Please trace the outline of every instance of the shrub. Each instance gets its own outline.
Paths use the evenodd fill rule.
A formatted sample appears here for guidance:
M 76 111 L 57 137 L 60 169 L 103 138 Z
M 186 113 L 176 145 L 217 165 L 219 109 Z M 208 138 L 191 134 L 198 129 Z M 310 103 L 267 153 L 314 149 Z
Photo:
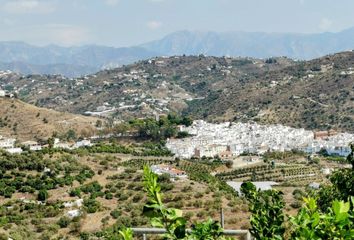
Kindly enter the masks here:
M 111 210 L 110 214 L 114 219 L 118 219 L 121 215 L 121 211 L 117 209 L 116 209 L 112 211 Z
M 285 227 L 283 226 L 284 218 L 283 209 L 285 205 L 282 197 L 282 193 L 275 190 L 267 190 L 265 191 L 257 190 L 255 186 L 250 182 L 246 182 L 241 185 L 241 190 L 244 195 L 249 202 L 249 209 L 252 215 L 250 220 L 251 226 L 250 232 L 257 239 L 282 239 L 285 232 Z
M 46 189 L 41 189 L 38 193 L 37 197 L 38 201 L 42 201 L 43 202 L 47 200 L 49 196 L 49 195 Z
M 65 228 L 69 225 L 71 221 L 70 218 L 69 218 L 65 216 L 64 216 L 60 218 L 57 223 L 61 228 Z

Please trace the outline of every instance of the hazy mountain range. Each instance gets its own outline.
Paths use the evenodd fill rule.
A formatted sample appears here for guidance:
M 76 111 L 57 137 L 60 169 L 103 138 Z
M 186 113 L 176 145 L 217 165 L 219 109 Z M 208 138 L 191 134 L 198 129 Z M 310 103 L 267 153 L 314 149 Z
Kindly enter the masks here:
M 287 33 L 235 32 L 215 33 L 217 32 L 201 32 L 181 31 L 170 34 L 161 39 L 147 43 L 138 46 L 118 48 L 94 45 L 90 45 L 79 47 L 62 47 L 54 45 L 50 45 L 43 47 L 39 47 L 20 42 L 0 42 L 0 69 L 12 70 L 26 74 L 32 73 L 61 74 L 68 76 L 76 76 L 95 72 L 104 68 L 110 68 L 119 66 L 155 56 L 168 55 L 192 55 L 203 54 L 217 56 L 244 56 L 260 58 L 267 58 L 273 56 L 285 56 L 297 59 L 311 59 L 329 54 L 347 50 L 354 48 L 354 27 L 340 32 L 334 33 L 305 34 Z
M 93 73 L 105 68 L 111 68 L 134 62 L 138 60 L 149 58 L 158 55 L 157 53 L 153 53 L 141 47 L 118 48 L 94 45 L 90 45 L 79 47 L 63 47 L 55 45 L 50 45 L 43 47 L 34 46 L 21 42 L 0 42 L 0 69 L 7 70 L 11 70 L 27 74 L 37 73 L 46 74 L 62 74 L 70 77 Z

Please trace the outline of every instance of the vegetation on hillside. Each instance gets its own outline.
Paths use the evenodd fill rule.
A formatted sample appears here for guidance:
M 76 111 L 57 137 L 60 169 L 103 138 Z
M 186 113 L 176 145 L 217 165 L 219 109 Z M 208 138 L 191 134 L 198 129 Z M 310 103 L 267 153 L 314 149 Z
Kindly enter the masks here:
M 354 131 L 353 108 L 353 102 L 354 98 L 352 84 L 354 75 L 348 70 L 354 65 L 354 52 L 344 52 L 309 61 L 300 61 L 296 62 L 286 58 L 274 58 L 265 60 L 246 58 L 207 57 L 202 55 L 198 56 L 181 56 L 166 58 L 158 58 L 153 61 L 142 61 L 112 70 L 101 71 L 96 74 L 72 80 L 51 75 L 7 76 L 0 78 L 0 84 L 4 88 L 19 89 L 19 97 L 33 104 L 58 110 L 78 113 L 116 107 L 111 116 L 120 119 L 129 119 L 133 117 L 152 117 L 157 114 L 167 114 L 171 112 L 182 112 L 195 118 L 202 118 L 212 121 L 234 120 L 239 121 L 256 121 L 262 123 L 277 123 L 310 129 L 328 129 L 333 128 L 345 131 Z
M 354 197 L 352 193 L 353 187 L 344 186 L 333 180 L 341 181 L 343 178 L 350 181 L 350 185 L 354 181 L 354 162 L 353 157 L 354 147 L 352 144 L 352 152 L 348 157 L 348 161 L 353 164 L 353 168 L 345 172 L 338 172 L 331 176 L 335 190 L 340 194 L 339 199 L 331 200 L 325 199 L 331 202 L 331 205 L 321 210 L 321 205 L 319 206 L 314 197 L 304 198 L 305 205 L 299 211 L 296 216 L 290 217 L 289 221 L 290 227 L 286 230 L 286 222 L 283 210 L 285 205 L 282 197 L 282 193 L 276 190 L 272 190 L 260 191 L 250 182 L 243 183 L 241 189 L 245 197 L 249 202 L 249 207 L 252 215 L 250 220 L 251 226 L 250 231 L 255 239 L 282 239 L 352 239 L 354 235 Z M 218 224 L 211 221 L 198 224 L 194 227 L 190 233 L 186 233 L 186 228 L 187 222 L 179 209 L 167 208 L 163 205 L 160 190 L 161 188 L 157 181 L 158 177 L 149 168 L 144 167 L 144 187 L 148 196 L 148 200 L 144 208 L 144 214 L 149 217 L 153 226 L 167 229 L 163 239 L 221 239 L 223 230 Z M 128 240 L 133 239 L 133 234 L 131 230 L 126 229 L 119 232 L 121 236 L 124 240 Z M 207 225 L 215 225 L 211 228 Z

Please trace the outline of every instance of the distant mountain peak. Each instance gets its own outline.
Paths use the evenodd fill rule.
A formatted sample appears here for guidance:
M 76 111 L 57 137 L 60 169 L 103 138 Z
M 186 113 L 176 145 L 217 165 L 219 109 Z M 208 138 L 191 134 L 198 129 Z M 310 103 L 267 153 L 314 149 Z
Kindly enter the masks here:
M 236 56 L 260 58 L 267 58 L 273 56 L 286 56 L 290 58 L 307 60 L 342 51 L 354 49 L 354 27 L 335 33 L 328 32 L 311 34 L 291 33 L 275 33 L 253 32 L 233 31 L 220 33 L 211 31 L 193 31 L 183 30 L 171 33 L 161 39 L 136 46 L 119 48 L 96 45 L 87 45 L 75 47 L 64 47 L 56 45 L 35 46 L 19 41 L 0 42 L 0 69 L 7 69 L 19 71 L 25 74 L 34 73 L 50 74 L 59 73 L 70 77 L 84 75 L 95 72 L 108 66 L 120 66 L 156 56 L 189 55 L 196 55 L 203 54 L 211 56 Z
M 140 46 L 151 51 L 158 52 L 165 55 L 176 55 L 189 54 L 196 55 L 202 53 L 210 55 L 221 56 L 225 55 L 264 58 L 272 56 L 285 56 L 298 59 L 311 59 L 337 52 L 343 51 L 354 48 L 354 44 L 352 40 L 354 36 L 354 28 L 351 28 L 335 33 L 329 32 L 309 34 L 297 33 L 276 33 L 254 32 L 233 31 L 227 32 L 193 31 L 189 31 L 185 30 L 172 33 L 159 40 L 150 42 Z

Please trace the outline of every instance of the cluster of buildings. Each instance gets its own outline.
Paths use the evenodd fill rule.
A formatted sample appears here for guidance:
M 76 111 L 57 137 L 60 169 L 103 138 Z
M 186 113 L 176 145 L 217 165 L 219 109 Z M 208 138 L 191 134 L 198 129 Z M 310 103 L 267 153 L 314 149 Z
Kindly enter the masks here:
M 22 151 L 22 149 L 17 147 L 15 147 L 16 139 L 10 138 L 6 138 L 2 136 L 0 136 L 0 149 L 3 149 L 8 152 L 13 154 L 17 153 L 21 153 Z
M 198 157 L 196 158 L 218 156 L 222 158 L 229 158 L 246 153 L 255 154 L 262 154 L 268 151 L 278 151 L 282 152 L 286 151 L 297 150 L 304 151 L 311 154 L 316 153 L 324 149 L 331 155 L 347 156 L 350 152 L 349 144 L 354 141 L 354 134 L 344 133 L 338 134 L 331 131 L 326 134 L 323 133 L 319 134 L 303 129 L 297 129 L 281 125 L 261 125 L 254 123 L 235 123 L 227 122 L 219 124 L 208 123 L 202 120 L 197 120 L 189 127 L 180 126 L 180 131 L 187 131 L 192 137 L 181 139 L 168 139 L 166 146 L 173 153 L 178 157 L 185 158 Z
M 58 148 L 71 150 L 76 149 L 82 147 L 88 147 L 92 146 L 91 140 L 87 139 L 77 141 L 74 143 L 61 142 L 58 138 L 55 138 L 53 148 Z
M 2 149 L 12 154 L 18 154 L 23 152 L 23 149 L 16 144 L 16 139 L 12 138 L 6 138 L 2 136 L 0 136 L 0 149 Z M 84 140 L 77 141 L 73 143 L 60 142 L 60 140 L 56 138 L 54 142 L 53 148 L 59 148 L 73 150 L 71 149 L 76 149 L 81 147 L 85 147 L 92 146 L 91 140 L 84 139 Z M 39 151 L 46 147 L 48 147 L 48 145 L 42 145 L 35 141 L 26 141 L 19 144 L 21 145 L 28 148 L 29 150 L 34 151 Z
M 4 90 L 3 91 L 0 87 L 0 97 L 2 97 L 13 98 L 14 96 L 14 94 Z
M 69 218 L 79 217 L 81 214 L 82 213 L 80 209 L 83 205 L 84 200 L 80 198 L 81 199 L 79 199 L 72 201 L 64 202 L 63 205 L 65 208 L 69 208 L 70 210 L 67 211 L 66 214 Z

